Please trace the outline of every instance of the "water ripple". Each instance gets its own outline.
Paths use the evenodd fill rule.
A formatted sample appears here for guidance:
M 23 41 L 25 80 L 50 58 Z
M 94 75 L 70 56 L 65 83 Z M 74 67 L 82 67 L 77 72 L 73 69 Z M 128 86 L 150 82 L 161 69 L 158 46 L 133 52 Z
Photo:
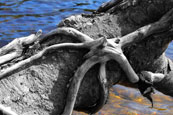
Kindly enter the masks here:
M 96 9 L 99 5 L 108 0 L 82 0 L 84 1 L 78 0 L 14 0 L 16 1 L 8 0 L 1 0 L 0 3 L 0 38 L 5 40 L 8 39 L 12 39 L 23 36 L 26 36 L 38 30 L 38 29 L 42 29 L 44 33 L 46 33 L 52 29 L 56 28 L 56 26 L 62 19 L 74 14 L 84 13 L 88 13 Z
M 84 1 L 78 0 L 0 0 L 0 39 L 5 40 L 11 40 L 18 37 L 25 36 L 26 36 L 32 33 L 35 33 L 37 30 L 42 29 L 44 33 L 48 32 L 52 29 L 56 28 L 56 25 L 63 19 L 71 15 L 76 14 L 85 13 L 89 13 L 93 11 L 101 5 L 102 3 L 108 1 L 106 0 L 82 0 Z M 173 44 L 172 42 L 166 52 L 166 54 L 168 57 L 173 59 Z

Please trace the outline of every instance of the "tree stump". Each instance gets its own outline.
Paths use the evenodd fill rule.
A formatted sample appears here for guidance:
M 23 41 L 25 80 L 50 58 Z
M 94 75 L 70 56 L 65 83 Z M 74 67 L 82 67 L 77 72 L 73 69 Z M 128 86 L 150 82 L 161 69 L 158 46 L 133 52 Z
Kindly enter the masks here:
M 172 25 L 173 19 L 173 12 L 172 8 L 173 4 L 172 0 L 158 0 L 150 2 L 145 0 L 141 0 L 135 4 L 129 4 L 129 0 L 121 1 L 115 4 L 116 1 L 112 0 L 114 5 L 110 5 L 106 10 L 100 10 L 95 14 L 83 14 L 69 17 L 60 22 L 58 28 L 45 35 L 40 36 L 40 30 L 36 35 L 28 36 L 23 40 L 19 38 L 11 44 L 10 50 L 6 50 L 10 47 L 5 46 L 0 49 L 0 76 L 1 80 L 0 87 L 0 102 L 5 106 L 9 106 L 14 111 L 20 115 L 61 115 L 66 109 L 67 103 L 74 100 L 66 100 L 71 97 L 76 99 L 69 108 L 82 111 L 89 113 L 95 113 L 104 105 L 107 99 L 107 93 L 109 92 L 109 88 L 118 83 L 125 85 L 128 83 L 133 86 L 139 79 L 137 74 L 143 71 L 150 71 L 154 73 L 161 73 L 168 76 L 172 70 L 173 72 L 173 64 L 171 60 L 166 57 L 164 53 L 168 45 L 173 39 Z M 72 83 L 77 82 L 74 75 L 77 71 L 81 71 L 84 72 L 83 78 L 80 80 L 79 89 L 74 96 L 70 96 L 69 89 L 73 86 Z M 154 87 L 158 90 L 168 95 L 172 96 L 172 91 L 171 93 L 163 91 L 166 86 L 158 87 L 159 84 L 154 84 Z M 88 67 L 88 70 L 83 71 L 84 67 Z M 167 84 L 167 79 L 162 83 L 163 84 Z M 102 50 L 105 48 L 109 48 L 111 50 Z M 31 41 L 31 42 L 24 43 L 25 41 Z M 80 72 L 75 76 L 81 75 Z M 120 59 L 116 57 L 120 55 Z M 93 63 L 92 66 L 88 64 Z M 21 46 L 18 48 L 15 46 Z M 89 61 L 87 64 L 87 58 Z M 70 115 L 72 113 L 68 111 Z M 97 58 L 94 57 L 96 54 Z M 82 70 L 79 69 L 81 66 Z

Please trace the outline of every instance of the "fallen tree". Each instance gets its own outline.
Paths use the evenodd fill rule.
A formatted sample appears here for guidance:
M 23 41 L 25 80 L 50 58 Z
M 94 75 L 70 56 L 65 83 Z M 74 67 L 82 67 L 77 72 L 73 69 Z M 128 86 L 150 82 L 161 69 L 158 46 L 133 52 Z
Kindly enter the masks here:
M 172 90 L 163 90 L 172 84 L 171 76 L 172 66 L 173 65 L 172 61 L 165 57 L 164 52 L 172 39 L 173 34 L 172 30 L 173 12 L 172 8 L 173 4 L 171 0 L 166 1 L 162 0 L 158 0 L 150 2 L 142 0 L 133 4 L 128 0 L 126 1 L 114 1 L 110 3 L 114 5 L 105 5 L 98 10 L 98 12 L 109 12 L 107 13 L 101 13 L 85 15 L 85 14 L 70 17 L 65 19 L 60 23 L 58 28 L 45 35 L 40 38 L 41 30 L 36 35 L 32 35 L 24 38 L 19 38 L 0 49 L 0 60 L 1 74 L 0 72 L 1 84 L 0 99 L 2 104 L 12 107 L 18 114 L 23 114 L 27 115 L 34 114 L 44 114 L 48 115 L 61 114 L 68 115 L 72 113 L 73 107 L 77 110 L 84 111 L 88 113 L 96 113 L 106 103 L 108 95 L 109 89 L 113 84 L 120 83 L 125 85 L 125 82 L 129 82 L 132 85 L 137 84 L 139 88 L 148 83 L 145 82 L 150 82 L 152 85 L 141 90 L 141 92 L 144 96 L 149 97 L 151 92 L 151 87 L 153 87 L 166 94 L 172 96 Z M 155 77 L 155 75 L 144 72 L 141 74 L 141 71 L 148 71 L 155 73 L 163 73 L 159 77 Z M 154 78 L 158 78 L 159 79 L 156 84 Z M 163 74 L 170 77 L 168 80 Z M 159 83 L 164 84 L 159 88 Z M 142 85 L 140 83 L 142 78 L 143 78 Z M 143 77 L 138 77 L 144 75 Z

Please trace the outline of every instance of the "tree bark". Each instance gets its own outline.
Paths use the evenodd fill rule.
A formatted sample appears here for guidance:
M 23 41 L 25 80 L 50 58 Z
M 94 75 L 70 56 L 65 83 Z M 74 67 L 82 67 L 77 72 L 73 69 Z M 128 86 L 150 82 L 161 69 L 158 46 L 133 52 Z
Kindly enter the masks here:
M 165 57 L 164 53 L 168 45 L 173 39 L 173 33 L 168 24 L 172 25 L 171 15 L 173 15 L 167 12 L 172 8 L 173 4 L 171 0 L 166 1 L 162 0 L 154 1 L 151 3 L 141 0 L 140 3 L 135 6 L 130 6 L 124 9 L 118 9 L 112 13 L 96 14 L 87 15 L 83 14 L 75 16 L 72 16 L 63 20 L 59 25 L 59 27 L 71 27 L 77 29 L 73 31 L 68 30 L 68 32 L 63 30 L 59 31 L 53 31 L 43 36 L 41 40 L 32 41 L 29 45 L 24 44 L 22 54 L 19 56 L 15 56 L 14 60 L 9 58 L 7 62 L 3 61 L 0 66 L 1 71 L 1 75 L 7 70 L 15 64 L 19 64 L 19 68 L 14 71 L 7 71 L 5 75 L 1 78 L 0 89 L 0 100 L 3 105 L 9 106 L 17 113 L 21 115 L 41 114 L 48 115 L 60 115 L 64 111 L 68 89 L 72 78 L 77 69 L 85 61 L 84 56 L 89 50 L 82 47 L 80 49 L 74 48 L 65 48 L 55 49 L 42 54 L 39 58 L 30 62 L 31 57 L 40 53 L 50 46 L 62 43 L 77 43 L 87 41 L 104 37 L 108 39 L 113 38 L 121 38 L 120 43 L 122 44 L 124 53 L 136 73 L 143 71 L 150 71 L 156 73 L 156 72 L 166 74 L 173 70 L 171 61 Z M 98 63 L 87 72 L 82 81 L 74 106 L 76 110 L 90 111 L 97 102 L 99 101 L 101 93 L 100 89 L 105 88 L 99 82 L 98 77 L 99 69 L 103 70 L 105 68 L 99 68 Z M 129 81 L 124 73 L 122 66 L 115 61 L 111 60 L 106 65 L 106 72 L 108 87 L 119 82 L 129 82 Z M 156 31 L 154 34 L 150 27 L 155 27 Z M 138 39 L 130 39 L 130 36 L 134 36 L 136 35 Z M 21 65 L 20 64 L 28 59 L 27 64 Z M 163 87 L 157 87 L 157 89 L 163 92 Z M 161 17 L 167 13 L 168 16 L 166 19 Z M 144 30 L 150 30 L 151 34 L 146 33 Z M 143 30 L 139 28 L 144 26 Z M 151 26 L 150 23 L 156 24 Z M 78 30 L 83 33 L 78 33 Z M 158 27 L 154 26 L 158 24 Z M 80 38 L 77 41 L 76 38 Z M 104 77 L 105 75 L 100 74 Z M 170 22 L 166 20 L 171 20 Z

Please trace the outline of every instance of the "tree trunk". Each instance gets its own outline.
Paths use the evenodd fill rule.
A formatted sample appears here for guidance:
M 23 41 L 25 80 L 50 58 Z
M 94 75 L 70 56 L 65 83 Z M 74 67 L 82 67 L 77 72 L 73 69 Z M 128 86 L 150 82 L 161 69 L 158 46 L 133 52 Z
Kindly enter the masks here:
M 40 38 L 26 44 L 22 44 L 22 54 L 12 59 L 8 59 L 7 63 L 2 61 L 0 67 L 2 75 L 8 68 L 10 72 L 5 73 L 0 82 L 0 103 L 6 106 L 9 106 L 17 113 L 21 115 L 59 115 L 63 113 L 66 103 L 67 95 L 70 83 L 78 67 L 82 65 L 85 61 L 84 57 L 89 50 L 85 48 L 61 48 L 52 50 L 47 52 L 38 59 L 24 65 L 14 71 L 10 71 L 10 67 L 23 61 L 37 54 L 46 48 L 55 44 L 66 43 L 78 43 L 83 40 L 81 36 L 63 32 L 55 33 L 53 31 Z M 172 0 L 162 0 L 154 1 L 151 3 L 145 0 L 141 0 L 136 6 L 130 6 L 126 8 L 113 10 L 111 14 L 107 9 L 105 13 L 93 14 L 83 14 L 67 18 L 60 22 L 59 27 L 72 27 L 94 39 L 104 37 L 108 39 L 113 38 L 120 38 L 132 32 L 145 25 L 156 22 L 172 8 L 173 4 Z M 150 71 L 156 73 L 160 73 L 167 74 L 171 71 L 173 71 L 173 62 L 167 58 L 164 53 L 168 45 L 173 39 L 173 33 L 170 28 L 164 29 L 162 31 L 152 34 L 141 40 L 133 40 L 136 42 L 130 44 L 126 43 L 123 48 L 124 53 L 136 73 L 140 73 L 142 71 Z M 96 64 L 86 74 L 81 84 L 75 103 L 74 109 L 87 112 L 93 110 L 94 105 L 100 101 L 101 90 L 102 85 L 98 82 L 99 64 Z M 113 60 L 109 60 L 106 66 L 106 71 L 109 88 L 113 86 L 113 84 L 129 82 L 128 78 L 120 64 Z M 163 87 L 157 87 L 157 83 L 156 86 L 157 89 L 164 93 L 163 91 Z M 7 51 L 9 54 L 17 49 L 13 49 L 12 51 Z M 81 38 L 80 40 L 76 40 L 77 37 Z M 1 55 L 5 55 L 2 52 Z

